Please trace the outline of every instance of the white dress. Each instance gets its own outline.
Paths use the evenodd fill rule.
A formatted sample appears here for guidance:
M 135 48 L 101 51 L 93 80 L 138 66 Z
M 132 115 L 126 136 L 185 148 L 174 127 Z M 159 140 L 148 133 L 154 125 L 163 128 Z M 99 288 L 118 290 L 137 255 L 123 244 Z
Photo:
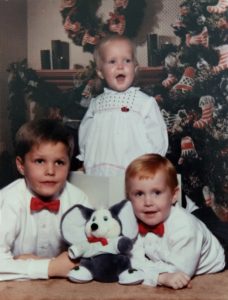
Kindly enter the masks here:
M 89 107 L 81 123 L 79 130 L 79 140 L 80 154 L 78 158 L 83 161 L 86 173 L 90 175 L 111 176 L 122 175 L 130 162 L 137 157 L 146 153 L 157 153 L 165 156 L 168 146 L 168 138 L 166 126 L 155 99 L 145 94 L 135 87 L 131 87 L 124 92 L 117 92 L 106 88 L 102 94 L 92 99 Z

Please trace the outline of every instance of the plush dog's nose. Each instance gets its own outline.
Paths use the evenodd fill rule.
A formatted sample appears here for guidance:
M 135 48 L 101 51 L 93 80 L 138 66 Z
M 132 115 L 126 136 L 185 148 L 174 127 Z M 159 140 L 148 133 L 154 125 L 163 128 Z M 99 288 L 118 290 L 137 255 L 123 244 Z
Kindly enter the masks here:
M 91 226 L 91 230 L 94 231 L 98 229 L 98 225 L 96 223 L 92 223 Z

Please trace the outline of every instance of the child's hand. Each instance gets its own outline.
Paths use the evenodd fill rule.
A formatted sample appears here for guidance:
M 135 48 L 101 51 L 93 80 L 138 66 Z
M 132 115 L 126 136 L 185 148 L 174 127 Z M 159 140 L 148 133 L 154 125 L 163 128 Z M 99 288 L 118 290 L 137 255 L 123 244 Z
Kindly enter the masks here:
M 69 257 L 67 252 L 65 251 L 55 258 L 50 261 L 48 271 L 48 276 L 51 277 L 67 277 L 67 275 L 71 269 L 72 269 L 79 263 L 71 261 Z
M 161 285 L 173 288 L 174 289 L 181 289 L 186 287 L 191 288 L 190 282 L 191 278 L 186 274 L 182 272 L 177 272 L 173 273 L 163 273 L 159 275 L 158 283 Z
M 42 258 L 33 254 L 23 254 L 21 255 L 15 256 L 14 259 L 20 259 L 24 260 L 31 259 L 40 259 Z

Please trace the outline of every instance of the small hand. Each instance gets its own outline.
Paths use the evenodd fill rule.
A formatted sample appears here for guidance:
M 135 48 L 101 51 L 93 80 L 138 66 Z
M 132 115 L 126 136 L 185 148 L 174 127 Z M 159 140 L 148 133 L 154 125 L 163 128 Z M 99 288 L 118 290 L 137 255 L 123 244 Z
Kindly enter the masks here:
M 71 269 L 72 270 L 75 266 L 79 265 L 77 264 L 79 263 L 71 260 L 70 259 L 68 255 L 68 251 L 67 253 L 66 251 L 62 253 L 55 258 L 51 260 L 49 264 L 48 273 L 49 277 L 67 277 L 67 275 Z
M 174 289 L 181 289 L 187 287 L 187 288 L 191 288 L 191 286 L 190 282 L 191 278 L 186 274 L 183 272 L 177 272 L 173 273 L 161 273 L 159 276 L 158 283 L 161 285 L 173 288 Z
M 15 256 L 14 259 L 20 259 L 24 260 L 31 259 L 39 259 L 43 258 L 33 254 L 23 254 L 21 255 Z

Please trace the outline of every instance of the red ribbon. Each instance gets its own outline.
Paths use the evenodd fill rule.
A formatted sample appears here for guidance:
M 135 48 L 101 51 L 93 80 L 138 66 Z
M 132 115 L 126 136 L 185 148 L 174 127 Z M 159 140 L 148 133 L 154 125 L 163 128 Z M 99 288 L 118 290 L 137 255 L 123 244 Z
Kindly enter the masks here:
M 100 242 L 104 247 L 106 244 L 107 246 L 108 242 L 106 238 L 98 237 L 91 236 L 87 238 L 90 243 Z
M 51 212 L 57 213 L 59 210 L 60 204 L 60 200 L 56 199 L 57 200 L 52 200 L 49 202 L 45 202 L 38 198 L 32 196 L 30 204 L 30 208 L 32 212 L 37 212 L 42 210 L 45 209 L 49 210 Z

